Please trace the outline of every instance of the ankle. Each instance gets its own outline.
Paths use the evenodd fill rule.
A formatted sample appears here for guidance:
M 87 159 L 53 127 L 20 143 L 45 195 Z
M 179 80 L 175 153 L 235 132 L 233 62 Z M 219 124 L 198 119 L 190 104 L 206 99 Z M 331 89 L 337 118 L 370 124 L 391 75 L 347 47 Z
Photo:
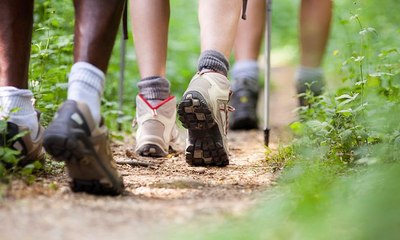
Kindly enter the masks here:
M 147 77 L 141 80 L 137 85 L 139 89 L 139 94 L 144 98 L 153 106 L 157 105 L 158 104 L 166 99 L 170 96 L 170 85 L 169 81 L 165 78 L 160 76 L 154 76 L 150 77 Z
M 200 72 L 205 69 L 208 69 L 222 74 L 225 76 L 227 76 L 229 69 L 229 63 L 228 61 L 223 54 L 217 51 L 213 50 L 206 50 L 200 55 L 198 63 L 198 71 Z
M 299 82 L 305 82 L 320 81 L 322 80 L 324 76 L 324 72 L 322 68 L 320 67 L 310 67 L 300 66 L 296 69 L 295 76 L 295 80 Z

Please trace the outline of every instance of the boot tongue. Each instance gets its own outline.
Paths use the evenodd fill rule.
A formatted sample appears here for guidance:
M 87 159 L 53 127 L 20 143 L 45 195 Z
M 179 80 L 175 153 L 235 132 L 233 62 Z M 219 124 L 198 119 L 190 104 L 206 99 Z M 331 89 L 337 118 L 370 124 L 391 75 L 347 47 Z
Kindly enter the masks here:
M 150 105 L 154 108 L 163 102 L 165 100 L 153 99 L 149 99 L 151 100 L 147 100 Z

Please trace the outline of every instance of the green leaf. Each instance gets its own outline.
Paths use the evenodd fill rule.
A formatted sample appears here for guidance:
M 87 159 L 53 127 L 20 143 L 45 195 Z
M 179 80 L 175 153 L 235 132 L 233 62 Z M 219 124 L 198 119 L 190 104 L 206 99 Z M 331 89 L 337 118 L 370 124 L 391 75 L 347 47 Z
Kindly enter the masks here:
M 9 138 L 9 142 L 11 142 L 15 141 L 20 138 L 28 134 L 29 132 L 27 129 L 26 131 L 22 131 L 15 135 L 10 139 Z

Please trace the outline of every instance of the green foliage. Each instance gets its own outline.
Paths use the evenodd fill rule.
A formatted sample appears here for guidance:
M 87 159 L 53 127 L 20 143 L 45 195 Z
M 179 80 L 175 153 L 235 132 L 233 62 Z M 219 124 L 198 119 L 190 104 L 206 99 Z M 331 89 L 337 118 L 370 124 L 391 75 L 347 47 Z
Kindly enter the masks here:
M 270 148 L 266 147 L 266 161 L 267 165 L 271 170 L 271 172 L 276 172 L 283 169 L 285 165 L 286 166 L 287 166 L 291 165 L 296 158 L 292 144 L 287 146 L 279 146 L 277 152 L 273 152 Z
M 73 41 L 73 19 L 72 5 L 70 1 L 40 0 L 42 1 L 36 1 L 34 15 L 34 23 L 29 77 L 30 79 L 30 87 L 34 93 L 36 101 L 35 105 L 42 113 L 42 124 L 47 125 L 51 120 L 58 107 L 66 98 L 67 80 L 67 74 L 72 63 Z
M 21 156 L 19 151 L 12 149 L 11 145 L 15 140 L 26 135 L 28 133 L 25 131 L 21 132 L 14 136 L 10 139 L 6 139 L 7 129 L 7 120 L 0 120 L 0 132 L 1 142 L 3 143 L 0 147 L 0 185 L 9 182 L 14 177 L 22 178 L 29 183 L 33 181 L 35 177 L 32 173 L 37 170 L 39 170 L 43 167 L 41 163 L 37 161 L 31 164 L 22 167 L 18 164 L 21 160 Z M 0 196 L 2 194 L 0 188 Z
M 308 91 L 305 96 L 312 106 L 303 107 L 299 109 L 300 121 L 292 125 L 292 129 L 302 136 L 301 141 L 310 146 L 328 149 L 324 158 L 328 160 L 339 161 L 351 164 L 358 160 L 363 163 L 372 163 L 368 159 L 375 148 L 380 145 L 390 146 L 395 153 L 399 147 L 394 140 L 398 138 L 399 126 L 397 122 L 399 115 L 399 72 L 400 56 L 397 49 L 380 43 L 385 39 L 379 38 L 379 31 L 371 27 L 364 27 L 361 21 L 362 15 L 361 9 L 355 9 L 361 13 L 351 15 L 348 21 L 340 21 L 346 25 L 352 23 L 358 27 L 358 34 L 353 37 L 359 44 L 359 49 L 354 48 L 344 60 L 341 64 L 341 78 L 345 86 L 337 89 L 336 93 L 319 97 L 315 97 Z M 388 158 L 379 157 L 379 161 L 390 161 L 397 158 L 393 156 Z
M 46 126 L 52 118 L 58 106 L 66 98 L 66 79 L 67 73 L 72 62 L 73 36 L 73 18 L 72 5 L 69 1 L 37 0 L 35 6 L 34 17 L 33 36 L 31 50 L 31 57 L 29 73 L 30 87 L 34 94 L 36 100 L 35 107 L 42 112 L 41 123 Z M 27 132 L 21 132 L 7 142 L 3 140 L 6 144 L 0 147 L 0 183 L 8 183 L 14 178 L 24 179 L 28 183 L 34 182 L 37 171 L 43 169 L 41 162 L 35 162 L 22 167 L 19 164 L 21 157 L 19 152 L 11 148 L 10 143 L 16 139 L 25 135 Z M 0 135 L 4 138 L 7 128 L 6 120 L 0 120 Z M 15 109 L 12 111 L 17 111 L 20 109 Z
M 290 125 L 297 138 L 286 150 L 280 150 L 275 159 L 267 154 L 267 160 L 275 166 L 284 163 L 285 167 L 276 187 L 269 190 L 262 201 L 257 205 L 251 213 L 239 218 L 232 218 L 221 224 L 215 223 L 202 229 L 202 233 L 193 235 L 198 226 L 173 234 L 171 238 L 215 239 L 397 239 L 399 235 L 400 213 L 397 206 L 400 199 L 400 186 L 397 182 L 400 177 L 400 90 L 400 59 L 398 46 L 399 16 L 395 10 L 396 2 L 389 0 L 378 3 L 371 0 L 353 1 L 335 0 L 336 12 L 330 48 L 334 54 L 332 58 L 328 57 L 328 72 L 334 73 L 337 89 L 322 96 L 313 96 L 309 90 L 304 95 L 310 106 L 299 108 L 299 121 Z M 286 164 L 282 157 L 290 159 Z M 382 11 L 386 14 L 377 14 Z

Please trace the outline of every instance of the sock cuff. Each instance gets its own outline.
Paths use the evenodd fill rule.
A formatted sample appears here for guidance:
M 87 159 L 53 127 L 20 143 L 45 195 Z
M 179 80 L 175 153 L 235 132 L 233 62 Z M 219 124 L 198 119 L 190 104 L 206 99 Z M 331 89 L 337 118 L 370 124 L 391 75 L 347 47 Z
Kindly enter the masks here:
M 169 81 L 165 78 L 160 76 L 153 76 L 151 77 L 147 77 L 138 82 L 137 85 L 139 89 L 139 92 L 145 99 L 150 100 L 163 100 L 167 99 L 170 95 L 170 85 Z
M 229 69 L 229 63 L 228 61 L 223 54 L 217 51 L 213 50 L 206 50 L 200 55 L 198 63 L 198 71 L 200 71 L 204 69 L 209 69 L 218 72 L 227 76 Z
M 31 90 L 27 89 L 19 89 L 15 87 L 6 86 L 4 87 L 0 87 L 0 97 L 20 96 L 23 97 L 29 97 L 33 98 L 33 94 Z
M 296 69 L 295 76 L 296 81 L 304 82 L 305 81 L 309 82 L 310 81 L 317 81 L 323 79 L 324 75 L 324 70 L 320 67 L 315 67 L 317 68 L 311 67 L 300 66 Z
M 71 72 L 79 71 L 81 69 L 87 70 L 92 72 L 94 74 L 98 75 L 101 79 L 105 79 L 105 75 L 104 72 L 95 66 L 87 62 L 75 62 L 71 68 Z
M 22 115 L 26 115 L 35 113 L 35 110 L 33 106 L 33 94 L 30 90 L 26 89 L 20 89 L 13 87 L 0 87 L 0 104 L 1 102 L 0 112 L 1 118 L 13 115 L 17 116 Z M 13 110 L 18 109 L 17 112 Z
M 259 75 L 259 69 L 258 62 L 255 60 L 240 60 L 242 61 L 237 61 L 232 68 L 231 73 L 233 79 L 239 79 L 244 78 L 256 81 L 258 81 Z
M 85 87 L 94 89 L 98 92 L 99 96 L 101 96 L 104 90 L 105 78 L 105 74 L 99 69 L 93 65 L 89 63 L 85 62 L 78 62 L 73 65 L 69 74 L 69 76 L 68 87 L 69 87 L 76 82 L 80 82 L 83 83 L 81 87 Z

